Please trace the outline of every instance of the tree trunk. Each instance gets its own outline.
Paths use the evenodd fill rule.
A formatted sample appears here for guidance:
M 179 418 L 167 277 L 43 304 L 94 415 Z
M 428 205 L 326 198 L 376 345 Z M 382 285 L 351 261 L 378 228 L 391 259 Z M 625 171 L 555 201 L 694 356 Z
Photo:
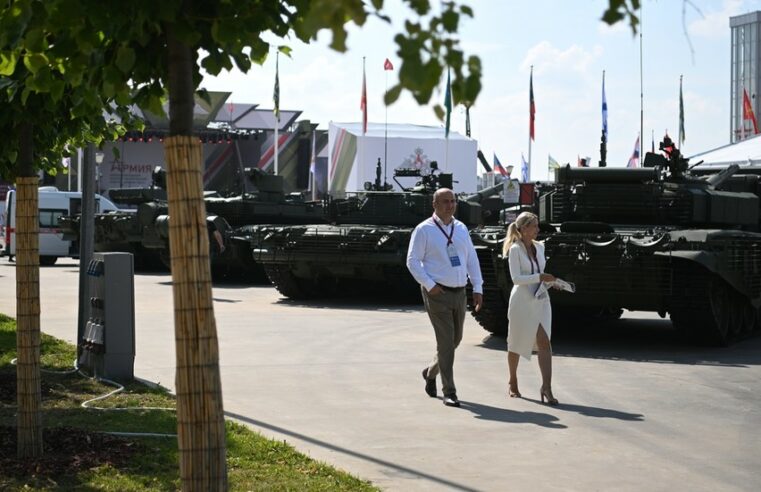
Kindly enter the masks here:
M 22 123 L 19 128 L 19 175 L 17 179 L 16 224 L 17 331 L 17 402 L 18 406 L 17 429 L 17 454 L 19 458 L 29 458 L 42 456 L 43 450 L 41 412 L 40 347 L 39 247 L 38 179 L 34 172 L 32 126 L 28 123 Z
M 186 491 L 222 491 L 227 489 L 225 431 L 219 364 L 219 353 L 212 299 L 212 292 L 205 205 L 203 200 L 202 149 L 197 137 L 192 136 L 193 93 L 192 72 L 195 51 L 174 38 L 171 27 L 167 29 L 169 64 L 170 136 L 164 142 L 167 177 L 168 206 L 171 217 L 169 233 L 174 302 L 177 371 L 176 378 L 178 437 L 182 489 Z

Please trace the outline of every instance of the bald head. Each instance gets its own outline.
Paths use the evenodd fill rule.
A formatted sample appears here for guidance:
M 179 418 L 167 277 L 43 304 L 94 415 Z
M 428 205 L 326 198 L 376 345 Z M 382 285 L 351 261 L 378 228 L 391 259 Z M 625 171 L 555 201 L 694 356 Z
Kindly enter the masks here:
M 433 196 L 433 199 L 434 207 L 440 197 L 447 194 L 454 198 L 454 194 L 452 190 L 447 188 L 438 188 L 440 189 L 436 190 Z
M 440 188 L 433 194 L 433 207 L 436 214 L 445 224 L 449 224 L 456 210 L 456 201 L 455 196 L 452 190 L 447 188 Z

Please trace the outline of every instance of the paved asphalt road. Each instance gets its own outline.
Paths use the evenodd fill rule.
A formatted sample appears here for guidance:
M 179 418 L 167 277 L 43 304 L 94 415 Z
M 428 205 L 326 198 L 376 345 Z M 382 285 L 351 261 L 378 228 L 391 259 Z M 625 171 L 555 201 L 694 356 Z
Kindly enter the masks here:
M 505 343 L 491 339 L 469 316 L 455 366 L 461 409 L 451 409 L 424 395 L 420 372 L 434 352 L 433 333 L 421 306 L 362 302 L 299 303 L 285 300 L 271 286 L 217 285 L 213 288 L 220 346 L 225 412 L 270 437 L 284 440 L 313 457 L 352 472 L 388 490 L 665 490 L 674 491 L 761 490 L 761 337 L 721 350 L 685 346 L 670 333 L 670 323 L 646 313 L 627 313 L 627 318 L 600 328 L 554 334 L 554 390 L 562 406 L 542 406 L 538 400 L 540 382 L 535 360 L 520 363 L 520 387 L 525 399 L 507 398 Z M 171 283 L 169 274 L 138 274 L 135 281 L 136 315 L 136 376 L 173 388 L 174 354 Z M 73 342 L 76 331 L 77 262 L 70 260 L 41 270 L 42 331 Z M 4 259 L 0 260 L 0 312 L 15 316 L 15 267 Z

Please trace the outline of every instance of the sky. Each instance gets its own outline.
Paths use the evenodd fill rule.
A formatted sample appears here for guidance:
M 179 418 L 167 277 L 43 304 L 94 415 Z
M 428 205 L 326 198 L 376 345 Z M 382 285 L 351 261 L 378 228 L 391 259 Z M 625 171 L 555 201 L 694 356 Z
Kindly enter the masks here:
M 601 101 L 603 70 L 608 111 L 608 166 L 623 167 L 628 162 L 640 130 L 641 96 L 644 122 L 643 142 L 647 151 L 654 131 L 656 145 L 666 130 L 676 141 L 679 121 L 679 80 L 682 75 L 686 133 L 682 154 L 689 156 L 730 143 L 730 17 L 761 9 L 761 0 L 642 0 L 642 69 L 640 73 L 640 38 L 623 22 L 611 27 L 600 20 L 608 1 L 537 0 L 514 2 L 495 0 L 459 0 L 473 8 L 475 17 L 462 19 L 458 36 L 466 55 L 477 54 L 483 63 L 482 90 L 471 110 L 471 134 L 491 164 L 495 152 L 502 164 L 520 169 L 521 153 L 528 159 L 529 143 L 529 73 L 532 65 L 536 108 L 535 139 L 531 146 L 531 180 L 547 179 L 548 154 L 562 164 L 587 156 L 598 162 L 602 120 Z M 291 57 L 279 56 L 280 106 L 282 110 L 302 110 L 302 116 L 326 130 L 329 122 L 361 122 L 362 57 L 366 57 L 368 121 L 443 126 L 432 110 L 433 104 L 443 104 L 445 79 L 427 106 L 420 106 L 406 93 L 394 104 L 385 109 L 382 94 L 396 83 L 396 72 L 382 69 L 386 57 L 397 67 L 400 63 L 393 38 L 411 13 L 399 0 L 385 0 L 391 24 L 372 18 L 361 28 L 350 25 L 347 52 L 339 53 L 329 49 L 330 34 L 326 32 L 308 46 L 294 38 L 273 42 L 293 47 Z M 201 86 L 211 90 L 232 92 L 233 103 L 256 103 L 261 108 L 272 108 L 275 64 L 274 52 L 262 66 L 255 65 L 247 74 L 226 71 L 216 77 L 206 76 Z M 465 108 L 459 104 L 452 111 L 451 130 L 465 134 Z

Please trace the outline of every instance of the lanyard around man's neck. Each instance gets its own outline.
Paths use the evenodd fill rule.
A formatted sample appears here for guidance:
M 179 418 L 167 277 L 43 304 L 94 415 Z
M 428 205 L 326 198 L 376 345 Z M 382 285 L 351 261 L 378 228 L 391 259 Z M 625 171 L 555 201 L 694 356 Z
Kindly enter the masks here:
M 451 245 L 453 242 L 452 240 L 454 232 L 454 220 L 453 218 L 450 224 L 450 232 L 448 235 L 442 226 L 437 220 L 435 215 L 433 215 L 432 218 L 435 224 L 442 233 L 446 237 L 447 241 L 447 246 Z

